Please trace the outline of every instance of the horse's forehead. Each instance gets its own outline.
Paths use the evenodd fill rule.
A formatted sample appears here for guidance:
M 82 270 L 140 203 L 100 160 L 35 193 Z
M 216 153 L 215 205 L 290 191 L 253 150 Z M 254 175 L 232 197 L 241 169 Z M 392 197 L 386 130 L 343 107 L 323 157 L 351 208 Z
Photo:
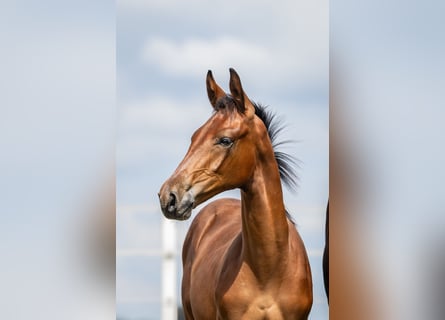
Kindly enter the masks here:
M 243 120 L 242 115 L 235 111 L 233 113 L 225 112 L 218 111 L 211 116 L 199 129 L 197 129 L 193 136 L 194 136 L 193 140 L 197 140 L 197 138 L 204 138 L 210 135 L 217 134 L 222 130 L 229 129 L 242 129 L 244 121 Z
M 204 125 L 208 126 L 208 127 L 210 131 L 215 130 L 219 130 L 225 127 L 239 127 L 243 125 L 243 116 L 236 111 L 229 112 L 219 111 L 215 113 L 214 113 L 207 123 Z

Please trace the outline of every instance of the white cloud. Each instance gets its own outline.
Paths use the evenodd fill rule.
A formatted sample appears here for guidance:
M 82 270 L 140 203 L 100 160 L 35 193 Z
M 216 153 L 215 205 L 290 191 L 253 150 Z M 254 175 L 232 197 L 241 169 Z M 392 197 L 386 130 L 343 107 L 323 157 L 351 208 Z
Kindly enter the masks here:
M 328 58 L 327 43 L 323 44 L 319 39 L 303 35 L 294 39 L 280 39 L 283 35 L 264 43 L 226 35 L 221 35 L 210 39 L 191 37 L 180 40 L 174 40 L 169 38 L 157 36 L 148 38 L 143 47 L 141 55 L 143 62 L 169 75 L 189 77 L 202 77 L 204 72 L 209 69 L 215 72 L 215 77 L 228 76 L 228 67 L 242 68 L 244 79 L 253 85 L 258 84 L 262 85 L 266 82 L 275 86 L 288 85 L 305 85 L 320 82 L 324 85 L 327 80 Z
M 149 39 L 145 45 L 143 52 L 143 58 L 146 62 L 158 65 L 163 71 L 174 74 L 181 75 L 193 75 L 202 77 L 203 70 L 211 69 L 218 73 L 224 73 L 231 65 L 241 65 L 247 67 L 254 67 L 259 65 L 271 58 L 271 53 L 264 47 L 229 36 L 223 36 L 218 38 L 207 40 L 194 38 L 190 38 L 180 42 L 175 42 L 168 39 L 158 37 Z
M 180 23 L 205 26 L 206 32 L 190 32 L 182 34 L 175 25 L 166 24 L 161 32 L 148 32 L 140 54 L 143 62 L 169 75 L 189 77 L 201 77 L 208 68 L 219 74 L 226 75 L 229 67 L 235 67 L 249 83 L 259 84 L 263 81 L 268 85 L 281 86 L 310 85 L 317 84 L 325 87 L 327 82 L 329 45 L 328 40 L 328 2 L 324 0 L 312 1 L 287 1 L 271 4 L 249 1 L 237 3 L 236 9 L 229 5 L 204 2 L 196 0 L 191 3 L 179 2 L 172 0 L 160 3 L 155 2 L 145 3 L 135 0 L 122 4 L 129 9 L 138 9 L 138 12 L 156 12 L 159 16 L 172 19 L 180 19 Z M 223 33 L 220 28 L 221 23 L 225 24 Z M 254 13 L 246 15 L 254 7 Z M 148 30 L 154 29 L 147 26 Z

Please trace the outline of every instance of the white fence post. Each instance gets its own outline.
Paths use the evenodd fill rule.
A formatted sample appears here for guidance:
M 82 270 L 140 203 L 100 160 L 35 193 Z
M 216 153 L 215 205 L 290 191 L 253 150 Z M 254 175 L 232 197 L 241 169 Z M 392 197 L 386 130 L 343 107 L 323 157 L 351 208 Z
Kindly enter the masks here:
M 175 254 L 176 256 L 176 226 L 174 221 L 162 218 L 162 250 L 163 254 L 162 265 L 162 320 L 178 320 L 177 310 L 176 287 L 176 278 L 177 272 Z

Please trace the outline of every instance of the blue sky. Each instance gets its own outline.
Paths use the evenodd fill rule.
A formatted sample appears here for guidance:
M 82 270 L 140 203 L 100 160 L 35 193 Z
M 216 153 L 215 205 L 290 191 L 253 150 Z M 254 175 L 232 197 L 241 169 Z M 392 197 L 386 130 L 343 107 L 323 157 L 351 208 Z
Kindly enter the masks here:
M 161 185 L 171 174 L 186 152 L 192 134 L 211 114 L 211 107 L 207 100 L 205 77 L 208 69 L 213 70 L 215 80 L 228 91 L 229 67 L 234 67 L 239 73 L 245 90 L 252 100 L 268 105 L 282 117 L 289 126 L 282 137 L 299 141 L 285 150 L 302 161 L 299 169 L 300 185 L 297 194 L 285 193 L 285 202 L 294 217 L 311 258 L 314 281 L 314 303 L 311 319 L 327 319 L 327 309 L 321 276 L 321 253 L 324 241 L 324 218 L 328 187 L 328 1 L 287 1 L 271 4 L 265 1 L 246 1 L 234 3 L 219 1 L 154 1 L 146 2 L 134 0 L 117 2 L 117 87 L 118 121 L 116 170 L 117 193 L 117 315 L 124 317 L 147 317 L 154 320 L 160 317 L 160 259 L 155 256 L 118 255 L 135 249 L 155 252 L 160 250 L 160 230 L 162 215 L 158 206 L 157 192 Z M 190 221 L 177 224 L 179 249 Z M 238 191 L 232 191 L 229 195 L 238 196 Z

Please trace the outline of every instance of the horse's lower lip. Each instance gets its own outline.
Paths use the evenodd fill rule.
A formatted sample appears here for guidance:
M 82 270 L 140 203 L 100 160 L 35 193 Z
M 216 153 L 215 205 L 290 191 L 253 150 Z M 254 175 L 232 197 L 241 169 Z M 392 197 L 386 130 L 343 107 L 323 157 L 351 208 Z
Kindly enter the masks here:
M 177 216 L 181 218 L 185 218 L 186 219 L 190 217 L 191 212 L 193 208 L 194 203 L 193 202 L 189 204 L 184 208 L 184 209 L 177 212 Z

